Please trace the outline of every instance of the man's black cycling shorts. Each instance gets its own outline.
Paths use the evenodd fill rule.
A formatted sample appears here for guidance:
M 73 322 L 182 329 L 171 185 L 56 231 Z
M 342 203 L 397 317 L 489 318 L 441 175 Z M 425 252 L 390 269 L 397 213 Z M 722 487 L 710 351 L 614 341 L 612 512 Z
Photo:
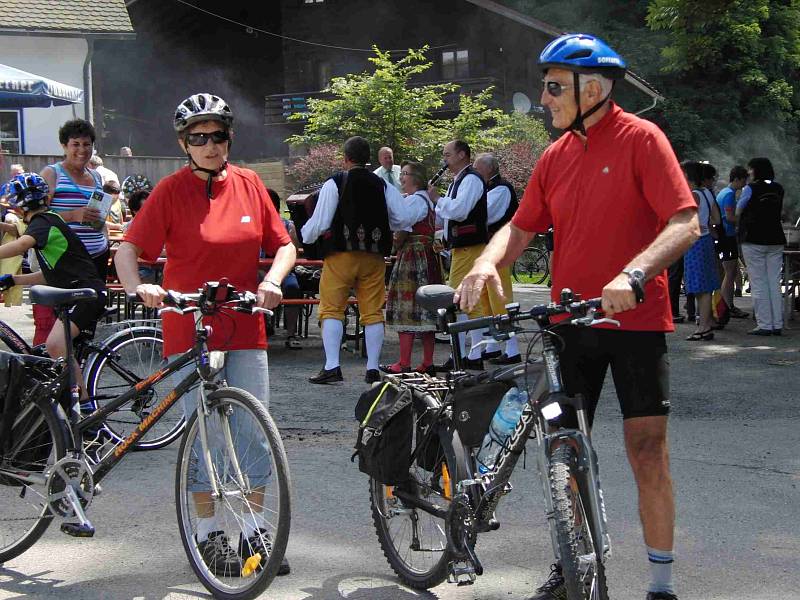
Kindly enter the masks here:
M 565 345 L 560 354 L 561 369 L 566 392 L 571 395 L 579 393 L 584 395 L 591 424 L 596 409 L 608 368 L 610 366 L 622 414 L 624 419 L 649 416 L 661 416 L 669 414 L 669 365 L 665 335 L 661 332 L 612 330 L 583 327 L 565 326 L 554 329 Z M 567 406 L 564 413 L 559 419 L 558 424 L 564 427 L 577 428 L 577 423 L 574 411 Z

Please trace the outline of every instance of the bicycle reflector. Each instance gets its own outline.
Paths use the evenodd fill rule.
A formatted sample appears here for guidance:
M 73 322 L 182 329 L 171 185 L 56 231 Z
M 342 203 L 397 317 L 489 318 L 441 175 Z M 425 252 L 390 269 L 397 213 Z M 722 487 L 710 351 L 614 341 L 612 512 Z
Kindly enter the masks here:
M 541 409 L 542 415 L 548 420 L 552 420 L 556 418 L 562 414 L 561 408 L 558 402 L 554 401 L 544 405 Z

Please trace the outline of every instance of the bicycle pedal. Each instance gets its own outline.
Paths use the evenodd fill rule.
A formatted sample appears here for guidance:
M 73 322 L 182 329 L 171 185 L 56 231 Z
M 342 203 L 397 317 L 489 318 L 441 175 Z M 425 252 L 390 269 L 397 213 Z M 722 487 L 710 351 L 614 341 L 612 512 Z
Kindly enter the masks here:
M 470 563 L 464 562 L 459 563 L 455 561 L 451 561 L 448 566 L 448 583 L 454 583 L 460 586 L 471 585 L 475 583 L 476 579 L 475 569 Z
M 92 494 L 96 497 L 101 495 L 103 490 L 100 484 L 96 483 L 94 486 L 94 494 Z
M 94 536 L 95 532 L 94 526 L 89 523 L 65 523 L 67 522 L 61 524 L 60 529 L 62 532 L 73 537 L 78 537 L 89 538 Z

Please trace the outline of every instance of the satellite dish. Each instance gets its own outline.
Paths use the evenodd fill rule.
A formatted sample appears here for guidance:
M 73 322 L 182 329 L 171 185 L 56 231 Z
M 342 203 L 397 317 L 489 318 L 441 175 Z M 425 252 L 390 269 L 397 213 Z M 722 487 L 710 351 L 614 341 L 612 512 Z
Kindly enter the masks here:
M 532 105 L 531 101 L 527 95 L 521 92 L 515 92 L 512 97 L 512 100 L 515 112 L 526 114 L 531 110 Z

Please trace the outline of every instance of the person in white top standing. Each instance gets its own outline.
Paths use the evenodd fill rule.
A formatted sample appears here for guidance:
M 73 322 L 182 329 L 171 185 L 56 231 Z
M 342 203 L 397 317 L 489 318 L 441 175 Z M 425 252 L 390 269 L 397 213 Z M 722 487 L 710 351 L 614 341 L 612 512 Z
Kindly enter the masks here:
M 120 181 L 115 172 L 105 166 L 101 157 L 97 154 L 93 154 L 89 161 L 89 166 L 96 171 L 100 175 L 103 186 L 110 181 L 116 181 L 118 186 Z
M 365 168 L 370 156 L 369 143 L 363 138 L 355 135 L 344 143 L 344 170 L 326 181 L 320 191 L 314 213 L 301 230 L 303 242 L 309 245 L 321 238 L 325 254 L 320 284 L 320 300 L 319 311 L 326 362 L 319 374 L 308 379 L 313 384 L 325 384 L 343 381 L 339 357 L 343 328 L 344 313 L 351 288 L 355 290 L 364 331 L 367 359 L 366 383 L 380 381 L 379 362 L 384 335 L 385 259 L 391 252 L 392 231 L 411 231 L 412 226 L 428 214 L 428 206 L 421 196 L 403 197 L 398 190 Z
M 519 205 L 516 192 L 512 184 L 501 176 L 497 159 L 492 153 L 482 153 L 476 157 L 473 167 L 483 178 L 487 186 L 487 219 L 490 238 L 512 219 Z M 483 299 L 483 313 L 492 315 L 505 314 L 505 304 L 513 302 L 513 290 L 511 278 L 511 265 L 498 268 L 503 290 L 502 298 L 493 287 L 488 286 L 488 293 Z M 521 358 L 516 337 L 511 337 L 505 344 L 504 352 L 501 353 L 499 343 L 492 341 L 486 347 L 482 357 L 489 359 L 492 364 L 506 365 L 520 362 Z
M 472 167 L 471 150 L 468 144 L 461 140 L 454 140 L 445 145 L 443 152 L 443 159 L 454 178 L 448 189 L 447 195 L 442 198 L 433 186 L 428 187 L 429 196 L 436 205 L 437 220 L 443 220 L 445 240 L 452 251 L 451 264 L 448 285 L 457 288 L 485 247 L 489 239 L 486 184 L 480 174 Z M 466 355 L 465 338 L 463 334 L 459 336 L 461 354 L 467 358 L 462 363 L 466 368 L 482 370 L 483 366 L 481 355 L 482 346 L 477 345 L 482 339 L 484 330 L 474 330 L 471 334 L 471 351 Z M 480 303 L 467 314 L 471 319 L 484 315 Z M 453 367 L 452 358 L 439 369 L 446 371 Z M 458 318 L 467 318 L 462 313 Z
M 372 172 L 393 186 L 399 191 L 402 191 L 400 181 L 401 166 L 394 164 L 393 150 L 387 147 L 381 147 L 378 153 L 378 157 L 380 166 Z

